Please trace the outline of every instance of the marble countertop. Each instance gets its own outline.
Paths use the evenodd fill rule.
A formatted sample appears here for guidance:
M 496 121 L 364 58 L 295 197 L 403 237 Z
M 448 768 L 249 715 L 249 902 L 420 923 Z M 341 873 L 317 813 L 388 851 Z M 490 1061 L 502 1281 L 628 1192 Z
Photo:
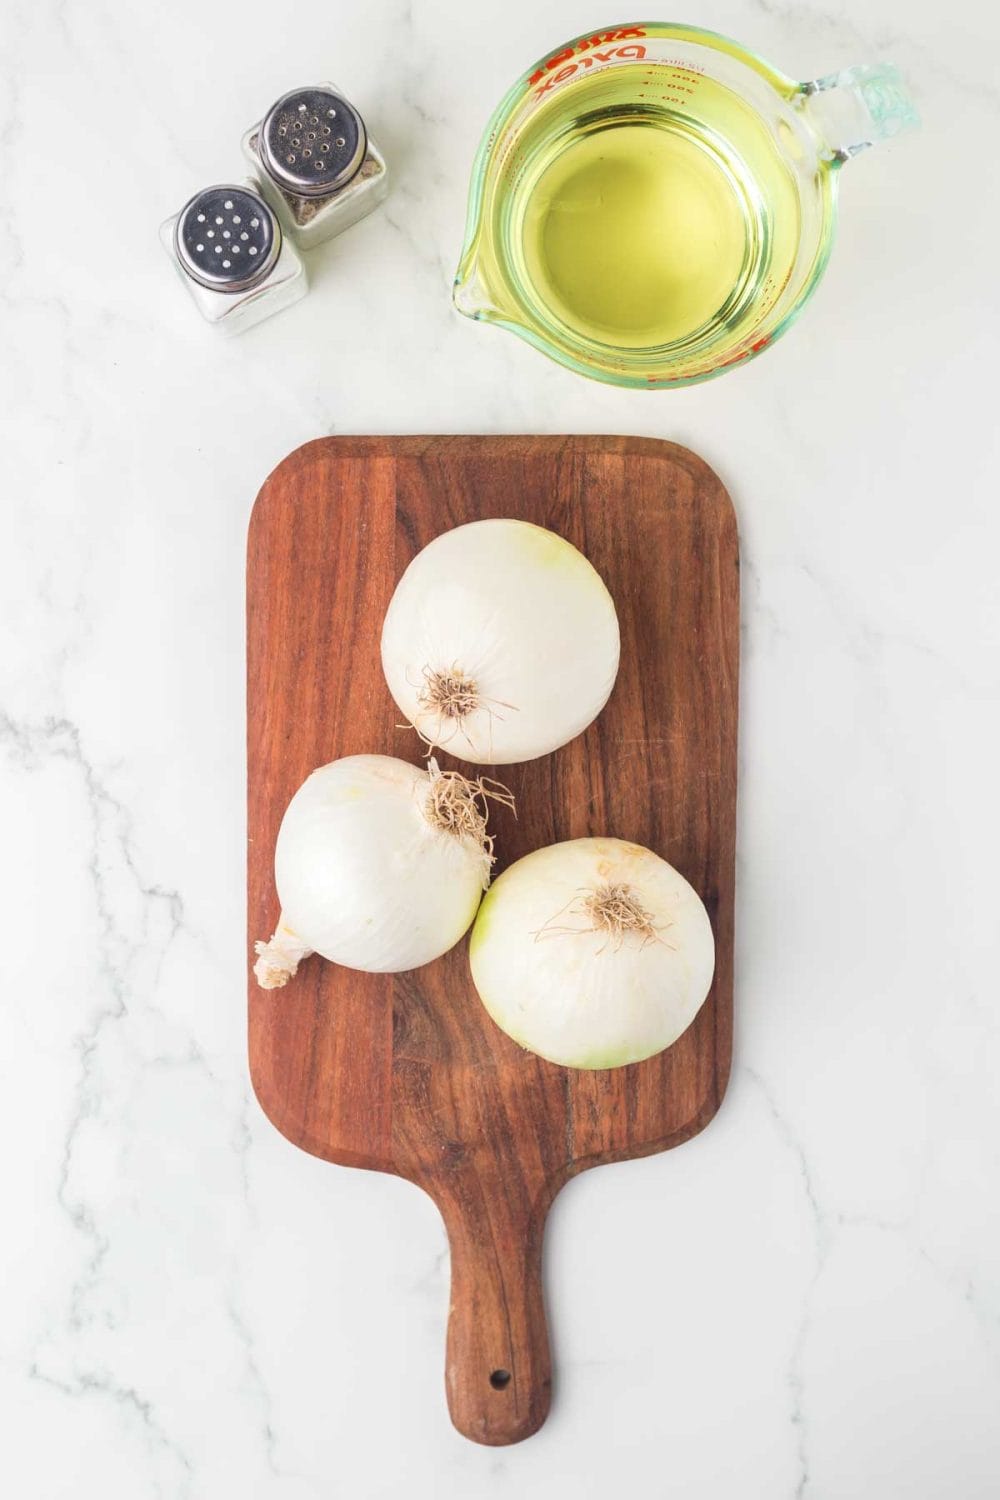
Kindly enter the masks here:
M 986 0 L 789 4 L 727 0 L 688 13 L 806 78 L 871 58 L 896 61 L 909 76 L 925 126 L 844 169 L 840 236 L 824 285 L 792 334 L 753 365 L 700 388 L 647 396 L 580 381 L 511 337 L 458 318 L 449 307 L 472 152 L 490 108 L 530 59 L 608 15 L 577 3 L 299 0 L 285 11 L 251 0 L 150 6 L 6 0 L 0 49 L 3 447 L 0 730 L 4 1017 L 0 1101 L 5 1218 L 0 1240 L 0 1473 L 16 1500 L 289 1500 L 647 1495 L 695 1500 L 988 1500 L 1000 1487 L 1000 1245 L 996 876 L 1000 509 L 995 401 L 997 194 L 987 175 L 1000 109 L 994 69 L 1000 23 Z M 245 1059 L 242 605 L 244 528 L 258 485 L 288 450 L 325 432 L 541 431 L 641 433 L 686 442 L 718 469 L 740 515 L 744 568 L 736 1054 L 727 1101 L 703 1136 L 667 1155 L 586 1174 L 563 1191 L 550 1220 L 545 1269 L 559 1388 L 548 1425 L 519 1448 L 480 1450 L 450 1429 L 441 1380 L 449 1277 L 444 1231 L 430 1200 L 402 1181 L 323 1165 L 280 1139 L 252 1100 Z M 239 134 L 279 91 L 328 72 L 356 99 L 392 166 L 395 189 L 381 211 L 313 255 L 310 297 L 239 340 L 221 341 L 198 319 L 161 252 L 156 226 L 199 186 L 239 171 Z

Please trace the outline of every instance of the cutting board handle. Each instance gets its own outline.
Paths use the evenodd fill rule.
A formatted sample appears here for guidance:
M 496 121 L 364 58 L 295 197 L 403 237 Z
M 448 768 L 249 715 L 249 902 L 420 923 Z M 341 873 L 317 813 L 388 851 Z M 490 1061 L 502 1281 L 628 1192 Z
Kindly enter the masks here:
M 549 1412 L 551 1385 L 551 1365 L 542 1286 L 542 1248 L 548 1200 L 541 1209 L 527 1207 L 517 1195 L 518 1184 L 496 1185 L 485 1191 L 480 1181 L 462 1176 L 462 1181 L 449 1183 L 450 1193 L 437 1195 L 448 1231 L 451 1254 L 451 1300 L 447 1335 L 446 1384 L 449 1409 L 454 1426 L 467 1438 L 482 1444 L 499 1446 L 519 1442 L 539 1429 Z

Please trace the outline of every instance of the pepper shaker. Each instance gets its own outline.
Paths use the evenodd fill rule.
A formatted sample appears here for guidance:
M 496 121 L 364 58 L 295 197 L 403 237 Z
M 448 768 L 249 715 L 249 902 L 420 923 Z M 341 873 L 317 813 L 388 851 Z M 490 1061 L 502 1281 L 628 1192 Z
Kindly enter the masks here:
M 262 120 L 247 131 L 241 140 L 244 154 L 259 178 L 261 190 L 286 230 L 306 250 L 341 232 L 373 210 L 387 196 L 388 180 L 386 162 L 369 136 L 361 116 L 332 83 L 325 83 L 288 92 L 275 102 Z
M 300 299 L 307 290 L 305 270 L 293 243 L 282 231 L 278 219 L 260 193 L 256 181 L 210 186 L 192 197 L 179 213 L 161 225 L 160 238 L 204 318 L 227 333 L 240 332 Z

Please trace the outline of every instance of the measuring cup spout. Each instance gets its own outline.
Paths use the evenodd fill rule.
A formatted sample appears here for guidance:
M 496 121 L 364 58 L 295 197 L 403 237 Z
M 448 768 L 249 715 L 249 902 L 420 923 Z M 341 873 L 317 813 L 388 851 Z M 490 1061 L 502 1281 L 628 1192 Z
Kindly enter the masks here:
M 461 264 L 456 275 L 453 287 L 453 304 L 459 312 L 473 319 L 495 319 L 506 315 L 505 310 L 499 303 L 499 299 L 488 288 L 484 279 L 478 257 L 474 256 Z
M 825 156 L 832 162 L 843 163 L 867 148 L 920 125 L 919 116 L 898 69 L 888 63 L 856 66 L 801 84 L 800 99 L 804 114 L 823 143 Z

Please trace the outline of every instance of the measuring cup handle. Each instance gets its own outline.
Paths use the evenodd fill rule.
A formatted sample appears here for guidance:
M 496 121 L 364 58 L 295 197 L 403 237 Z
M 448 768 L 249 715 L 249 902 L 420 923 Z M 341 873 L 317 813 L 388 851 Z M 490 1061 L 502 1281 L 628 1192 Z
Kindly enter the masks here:
M 919 125 L 919 114 L 898 69 L 888 63 L 856 66 L 801 84 L 801 96 L 805 112 L 823 141 L 831 160 L 844 162 L 869 147 Z

